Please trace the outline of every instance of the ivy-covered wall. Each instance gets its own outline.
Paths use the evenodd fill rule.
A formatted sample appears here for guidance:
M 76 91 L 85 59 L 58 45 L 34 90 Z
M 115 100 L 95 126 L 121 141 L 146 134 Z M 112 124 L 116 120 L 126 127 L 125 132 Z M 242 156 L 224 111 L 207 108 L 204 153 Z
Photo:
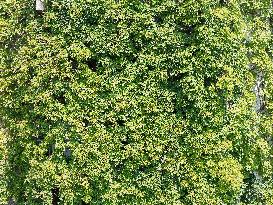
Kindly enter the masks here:
M 12 198 L 19 204 L 86 204 L 121 205 L 128 204 L 221 205 L 273 204 L 272 163 L 272 132 L 273 88 L 272 37 L 273 21 L 271 16 L 272 8 L 270 0 L 106 0 L 45 0 L 45 13 L 36 13 L 34 1 L 25 0 L 2 0 L 0 5 L 0 113 L 3 132 L 0 139 L 0 160 L 3 165 L 0 171 L 0 197 L 3 201 Z

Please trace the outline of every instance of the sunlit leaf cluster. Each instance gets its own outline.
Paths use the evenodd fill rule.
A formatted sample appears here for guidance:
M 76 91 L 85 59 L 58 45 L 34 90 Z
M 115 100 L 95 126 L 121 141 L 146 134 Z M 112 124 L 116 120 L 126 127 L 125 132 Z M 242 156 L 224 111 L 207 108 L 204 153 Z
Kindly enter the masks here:
M 36 13 L 33 1 L 25 0 L 2 0 L 0 4 L 0 107 L 1 125 L 5 132 L 0 138 L 0 162 L 4 165 L 0 169 L 0 199 L 12 198 L 19 204 L 52 204 L 52 195 L 58 195 L 59 204 L 148 205 L 164 204 L 169 205 L 226 205 L 273 204 L 272 163 L 272 128 L 273 94 L 272 33 L 273 25 L 272 6 L 269 0 L 72 0 L 46 0 L 44 13 Z M 253 91 L 259 71 L 264 75 L 262 93 L 266 102 L 262 112 L 255 112 L 256 95 Z

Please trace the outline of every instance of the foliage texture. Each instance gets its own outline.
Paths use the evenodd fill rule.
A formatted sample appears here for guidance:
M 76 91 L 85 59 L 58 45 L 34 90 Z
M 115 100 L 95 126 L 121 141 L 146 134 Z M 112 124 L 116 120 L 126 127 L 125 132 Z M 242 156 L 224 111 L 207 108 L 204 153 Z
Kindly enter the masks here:
M 267 0 L 75 0 L 49 0 L 45 2 L 46 8 L 44 13 L 36 13 L 33 2 L 28 0 L 1 0 L 0 5 L 0 113 L 2 126 L 5 130 L 0 139 L 0 158 L 2 165 L 0 172 L 0 196 L 3 200 L 12 197 L 19 204 L 52 204 L 55 195 L 60 204 L 97 204 L 110 205 L 139 204 L 156 205 L 160 204 L 193 205 L 273 204 L 272 165 L 272 130 L 273 92 L 272 35 L 273 26 L 271 1 Z M 260 110 L 255 110 L 256 97 L 253 91 L 259 73 L 263 74 L 261 94 L 265 100 Z

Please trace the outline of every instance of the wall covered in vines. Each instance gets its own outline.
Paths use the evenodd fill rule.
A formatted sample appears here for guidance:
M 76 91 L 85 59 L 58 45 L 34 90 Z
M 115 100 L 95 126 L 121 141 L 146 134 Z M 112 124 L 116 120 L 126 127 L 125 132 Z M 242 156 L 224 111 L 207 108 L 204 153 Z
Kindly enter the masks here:
M 0 202 L 13 198 L 17 204 L 101 204 L 105 205 L 144 204 L 202 205 L 273 204 L 272 136 L 273 86 L 272 41 L 273 21 L 271 1 L 267 0 L 116 0 L 45 0 L 45 12 L 36 12 L 34 2 L 27 0 L 2 0 L 0 4 L 0 114 L 2 134 L 0 138 Z

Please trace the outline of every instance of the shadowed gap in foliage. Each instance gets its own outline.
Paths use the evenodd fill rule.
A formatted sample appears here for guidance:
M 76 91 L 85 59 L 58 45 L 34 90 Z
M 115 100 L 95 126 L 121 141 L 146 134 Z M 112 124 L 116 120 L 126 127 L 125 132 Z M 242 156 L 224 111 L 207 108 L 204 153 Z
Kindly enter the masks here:
M 52 205 L 58 205 L 59 201 L 60 201 L 59 198 L 59 188 L 56 187 L 52 189 Z

